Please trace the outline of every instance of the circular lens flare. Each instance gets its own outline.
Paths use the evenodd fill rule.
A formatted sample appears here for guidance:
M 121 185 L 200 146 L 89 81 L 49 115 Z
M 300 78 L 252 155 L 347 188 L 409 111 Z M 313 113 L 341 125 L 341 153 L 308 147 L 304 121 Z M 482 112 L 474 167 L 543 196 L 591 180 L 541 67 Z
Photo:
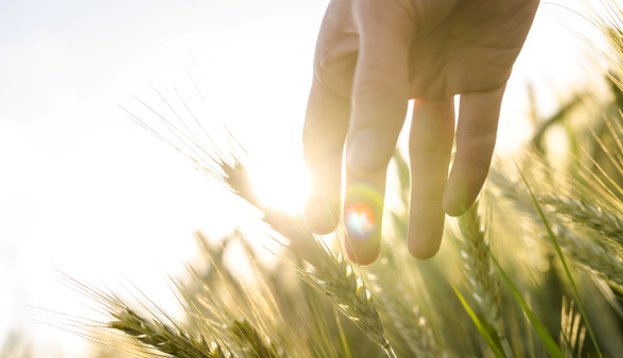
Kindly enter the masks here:
M 376 228 L 374 211 L 365 203 L 361 202 L 357 202 L 349 206 L 346 213 L 345 222 L 348 232 L 355 235 L 360 238 L 367 238 L 372 236 Z
M 346 189 L 345 199 L 347 204 L 344 211 L 344 222 L 348 236 L 358 242 L 357 246 L 364 243 L 372 245 L 378 242 L 380 238 L 382 212 L 383 208 L 383 198 L 380 192 L 370 185 L 363 183 L 349 185 Z

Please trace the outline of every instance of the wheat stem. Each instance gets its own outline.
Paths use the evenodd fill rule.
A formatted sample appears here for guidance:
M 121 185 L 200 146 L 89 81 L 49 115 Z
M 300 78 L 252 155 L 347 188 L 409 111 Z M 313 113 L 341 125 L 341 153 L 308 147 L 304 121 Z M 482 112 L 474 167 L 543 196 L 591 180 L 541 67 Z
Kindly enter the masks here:
M 340 255 L 336 258 L 319 238 L 312 234 L 303 219 L 299 216 L 292 216 L 286 213 L 265 207 L 258 199 L 253 191 L 246 168 L 238 161 L 230 163 L 222 159 L 218 164 L 222 169 L 223 175 L 220 180 L 237 195 L 263 212 L 263 221 L 270 225 L 274 230 L 289 241 L 286 248 L 312 265 L 312 269 L 296 268 L 302 278 L 316 289 L 330 297 L 334 305 L 385 351 L 388 356 L 394 358 L 395 354 L 389 342 L 385 336 L 382 322 L 371 294 L 363 281 L 357 274 L 351 265 Z
M 491 262 L 489 244 L 485 237 L 485 233 L 481 223 L 481 218 L 478 210 L 480 202 L 476 202 L 472 206 L 466 213 L 459 218 L 459 225 L 462 238 L 461 253 L 465 266 L 473 296 L 484 313 L 487 320 L 493 327 L 497 334 L 507 357 L 514 357 L 513 353 L 507 338 L 506 333 L 505 325 L 500 315 L 500 297 L 499 282 L 494 268 Z

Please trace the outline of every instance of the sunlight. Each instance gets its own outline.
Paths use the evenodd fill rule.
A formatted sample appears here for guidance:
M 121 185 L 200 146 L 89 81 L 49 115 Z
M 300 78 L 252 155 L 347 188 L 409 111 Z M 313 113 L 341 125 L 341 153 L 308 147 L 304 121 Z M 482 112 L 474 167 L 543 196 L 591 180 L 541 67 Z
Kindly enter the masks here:
M 310 182 L 308 174 L 303 165 L 292 160 L 285 163 L 270 161 L 257 163 L 250 168 L 251 179 L 255 190 L 260 200 L 266 205 L 273 208 L 283 210 L 293 214 L 301 211 L 309 193 Z

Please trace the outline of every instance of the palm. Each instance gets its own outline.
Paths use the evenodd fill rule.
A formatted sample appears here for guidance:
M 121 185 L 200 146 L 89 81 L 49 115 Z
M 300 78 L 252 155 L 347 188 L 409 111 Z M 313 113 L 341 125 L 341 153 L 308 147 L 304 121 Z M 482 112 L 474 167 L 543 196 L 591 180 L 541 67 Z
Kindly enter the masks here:
M 410 93 L 411 98 L 447 98 L 452 95 L 468 92 L 489 90 L 505 84 L 531 24 L 536 3 L 529 1 L 500 1 L 494 2 L 487 0 L 483 1 L 461 2 L 449 16 L 437 28 L 433 29 L 427 34 L 416 39 L 412 47 L 410 69 L 411 86 Z
M 418 29 L 419 34 L 411 46 L 410 63 L 410 84 L 409 97 L 414 98 L 439 99 L 462 93 L 487 90 L 501 86 L 506 82 L 532 22 L 533 14 L 539 1 L 493 1 L 489 0 L 463 1 L 449 0 L 451 1 L 438 1 L 433 5 L 435 13 L 425 15 L 436 20 L 428 21 Z M 339 15 L 326 18 L 319 40 L 316 58 L 317 62 L 317 76 L 330 87 L 345 98 L 350 98 L 358 52 L 357 44 L 358 40 L 353 20 L 348 11 L 336 11 Z M 351 0 L 339 1 L 331 6 L 346 8 L 352 6 Z M 396 7 L 403 9 L 419 1 L 403 0 L 406 4 Z M 338 26 L 341 31 L 334 31 Z

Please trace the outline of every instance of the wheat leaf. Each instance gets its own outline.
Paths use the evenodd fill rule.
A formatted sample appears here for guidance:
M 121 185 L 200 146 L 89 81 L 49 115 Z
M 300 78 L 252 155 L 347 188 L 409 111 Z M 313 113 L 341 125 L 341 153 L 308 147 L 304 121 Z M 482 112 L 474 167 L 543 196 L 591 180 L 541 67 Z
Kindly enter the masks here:
M 560 349 L 554 340 L 533 313 L 515 286 L 496 260 L 493 256 L 492 259 L 502 278 L 508 285 L 529 320 L 551 357 L 556 358 L 565 358 L 564 354 Z
M 524 175 L 520 173 L 521 177 L 525 184 L 545 226 L 548 234 L 554 246 L 558 256 L 562 264 L 573 291 L 577 303 L 592 341 L 597 351 L 599 357 L 603 356 L 598 346 L 597 341 L 585 310 L 576 284 L 571 274 L 561 249 L 556 238 L 556 236 L 553 232 L 545 215 L 532 189 Z
M 486 330 L 474 312 L 459 291 L 453 284 L 452 287 L 465 309 L 477 328 L 480 333 L 492 350 L 496 357 L 501 358 L 507 358 Z

